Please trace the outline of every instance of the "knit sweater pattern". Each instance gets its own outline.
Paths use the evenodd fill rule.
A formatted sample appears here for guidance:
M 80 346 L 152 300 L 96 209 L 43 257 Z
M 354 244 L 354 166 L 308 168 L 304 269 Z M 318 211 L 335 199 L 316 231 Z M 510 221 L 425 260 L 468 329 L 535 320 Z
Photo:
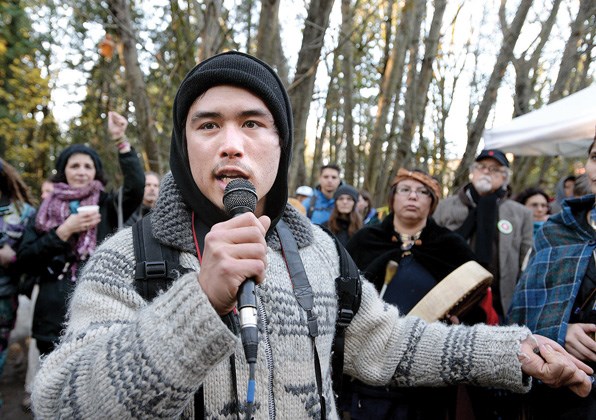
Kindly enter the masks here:
M 86 265 L 71 300 L 65 333 L 58 348 L 45 359 L 34 384 L 32 400 L 36 418 L 194 418 L 194 394 L 202 384 L 204 388 L 205 417 L 211 419 L 235 419 L 244 409 L 248 372 L 240 340 L 227 327 L 210 304 L 197 279 L 200 268 L 192 238 L 190 214 L 170 174 L 164 177 L 157 206 L 150 216 L 157 240 L 181 251 L 179 263 L 195 271 L 182 276 L 151 302 L 146 302 L 136 291 L 134 285 L 135 258 L 130 227 L 120 231 L 102 244 Z M 530 332 L 524 327 L 448 326 L 441 323 L 428 324 L 415 317 L 400 317 L 398 310 L 380 299 L 373 285 L 364 280 L 361 307 L 346 332 L 345 373 L 376 386 L 388 383 L 400 386 L 439 386 L 460 383 L 494 386 L 527 393 L 530 384 L 523 380 L 518 354 L 521 342 Z M 268 263 L 265 281 L 257 287 L 259 346 L 256 374 L 255 419 L 317 419 L 321 417 L 314 365 L 314 352 L 306 321 L 306 315 L 295 298 L 277 235 L 273 233 L 267 236 Z M 288 205 L 283 217 L 296 239 L 306 272 L 314 293 L 314 310 L 318 324 L 317 350 L 320 358 L 328 418 L 338 419 L 332 396 L 330 358 L 337 308 L 334 280 L 339 274 L 339 257 L 331 237 Z M 236 384 L 233 379 L 230 355 L 234 355 Z

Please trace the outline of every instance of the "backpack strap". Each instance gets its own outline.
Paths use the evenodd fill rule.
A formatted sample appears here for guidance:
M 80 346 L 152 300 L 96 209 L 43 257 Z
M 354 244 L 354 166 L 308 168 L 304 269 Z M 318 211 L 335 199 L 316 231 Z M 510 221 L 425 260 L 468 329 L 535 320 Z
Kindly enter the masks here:
M 345 249 L 333 234 L 327 228 L 322 229 L 334 239 L 340 260 L 340 276 L 335 281 L 338 298 L 338 311 L 335 329 L 335 337 L 333 343 L 332 366 L 332 377 L 333 389 L 337 399 L 341 394 L 344 359 L 345 331 L 359 309 L 361 294 L 361 285 L 359 271 L 355 263 Z M 325 401 L 322 391 L 322 377 L 319 358 L 313 338 L 318 334 L 317 328 L 316 317 L 312 312 L 313 302 L 313 293 L 300 257 L 295 239 L 286 224 L 281 219 L 276 227 L 282 246 L 282 252 L 288 268 L 294 289 L 294 293 L 299 304 L 307 312 L 307 322 L 315 353 L 315 370 L 322 410 L 322 415 L 324 416 Z
M 181 266 L 179 263 L 179 252 L 158 242 L 154 236 L 152 230 L 151 222 L 149 217 L 144 217 L 135 223 L 132 228 L 134 252 L 136 261 L 135 272 L 135 287 L 137 291 L 145 300 L 150 301 L 158 295 L 160 291 L 165 290 L 170 286 L 172 282 L 191 270 Z
M 117 222 L 118 230 L 122 228 L 124 226 L 123 213 L 123 186 L 122 186 L 118 189 L 117 204 Z
M 335 279 L 336 290 L 338 299 L 338 309 L 335 332 L 335 337 L 333 342 L 332 365 L 332 370 L 333 388 L 336 398 L 340 398 L 342 393 L 345 339 L 345 333 L 347 328 L 358 311 L 360 306 L 362 287 L 359 270 L 356 264 L 347 251 L 332 232 L 324 227 L 319 225 L 323 230 L 333 238 L 339 255 L 340 263 L 340 276 Z
M 149 217 L 143 217 L 132 225 L 133 244 L 136 263 L 135 270 L 135 289 L 147 301 L 153 300 L 162 290 L 166 290 L 179 276 L 191 271 L 179 264 L 179 252 L 158 242 L 153 233 Z M 205 412 L 203 387 L 201 386 L 194 396 L 195 414 L 195 419 L 203 419 Z
M 311 219 L 315 209 L 316 202 L 318 197 L 316 193 L 316 189 L 314 189 L 309 201 L 309 205 L 307 209 L 307 216 L 310 220 Z
M 296 299 L 307 315 L 307 325 L 313 348 L 316 380 L 321 409 L 321 420 L 327 419 L 326 407 L 327 407 L 324 395 L 321 366 L 315 339 L 318 335 L 318 328 L 317 319 L 312 310 L 314 305 L 314 295 L 300 256 L 295 238 L 287 225 L 283 220 L 279 220 L 276 226 L 282 249 L 282 253 L 289 273 Z

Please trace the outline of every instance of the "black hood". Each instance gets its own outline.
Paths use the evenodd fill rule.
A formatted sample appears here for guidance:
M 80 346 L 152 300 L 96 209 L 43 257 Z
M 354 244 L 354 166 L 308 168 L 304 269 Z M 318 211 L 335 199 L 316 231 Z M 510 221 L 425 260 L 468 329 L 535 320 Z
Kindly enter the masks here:
M 257 58 L 243 53 L 233 51 L 214 56 L 200 63 L 188 73 L 178 89 L 173 108 L 173 128 L 170 155 L 170 166 L 175 181 L 182 193 L 184 200 L 194 212 L 197 218 L 209 228 L 216 223 L 229 219 L 228 215 L 216 205 L 208 200 L 199 189 L 193 179 L 188 158 L 185 134 L 185 124 L 189 109 L 197 98 L 210 88 L 222 85 L 229 85 L 246 89 L 260 98 L 267 106 L 273 116 L 280 140 L 281 153 L 277 176 L 271 189 L 267 194 L 265 212 L 272 220 L 270 231 L 281 217 L 285 208 L 288 196 L 287 177 L 291 156 L 293 137 L 293 125 L 290 101 L 287 93 L 280 79 L 271 67 Z

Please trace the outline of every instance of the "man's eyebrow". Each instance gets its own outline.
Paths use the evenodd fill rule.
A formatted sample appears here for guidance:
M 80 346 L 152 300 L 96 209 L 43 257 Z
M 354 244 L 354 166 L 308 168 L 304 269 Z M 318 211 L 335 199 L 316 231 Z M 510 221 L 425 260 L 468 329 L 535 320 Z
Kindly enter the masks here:
M 220 118 L 224 115 L 218 112 L 208 111 L 197 111 L 192 114 L 192 115 L 190 119 L 191 122 L 193 122 L 200 119 L 211 119 Z
M 243 111 L 237 115 L 240 117 L 252 117 L 250 116 L 259 117 L 271 117 L 272 119 L 272 114 L 266 110 L 262 108 L 254 108 L 256 109 L 251 109 Z
M 249 117 L 266 117 L 273 118 L 271 113 L 267 110 L 263 108 L 256 108 L 244 110 L 237 114 L 236 117 L 244 118 Z M 195 111 L 191 116 L 190 121 L 193 122 L 202 119 L 216 119 L 223 118 L 223 114 L 221 112 L 213 111 Z

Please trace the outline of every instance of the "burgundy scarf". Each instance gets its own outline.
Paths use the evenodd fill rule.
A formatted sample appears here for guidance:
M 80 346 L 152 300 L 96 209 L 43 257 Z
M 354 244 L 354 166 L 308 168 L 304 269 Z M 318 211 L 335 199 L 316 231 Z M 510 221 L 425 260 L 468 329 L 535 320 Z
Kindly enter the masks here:
M 70 202 L 74 200 L 80 201 L 80 206 L 89 205 L 97 205 L 99 201 L 100 192 L 104 190 L 103 184 L 99 180 L 95 180 L 83 188 L 74 188 L 65 183 L 58 183 L 54 184 L 54 191 L 41 205 L 36 218 L 36 228 L 42 232 L 46 232 L 59 226 L 71 215 Z M 84 261 L 92 254 L 95 249 L 97 240 L 97 228 L 95 226 L 84 232 L 78 233 L 78 238 L 74 244 L 73 250 L 78 260 L 71 267 L 72 281 L 76 280 L 76 271 L 79 261 Z

